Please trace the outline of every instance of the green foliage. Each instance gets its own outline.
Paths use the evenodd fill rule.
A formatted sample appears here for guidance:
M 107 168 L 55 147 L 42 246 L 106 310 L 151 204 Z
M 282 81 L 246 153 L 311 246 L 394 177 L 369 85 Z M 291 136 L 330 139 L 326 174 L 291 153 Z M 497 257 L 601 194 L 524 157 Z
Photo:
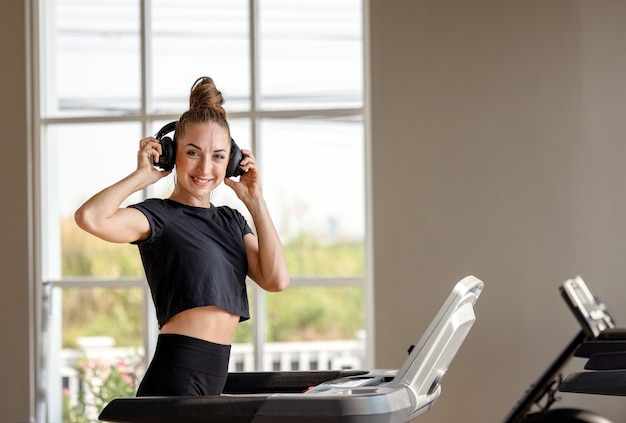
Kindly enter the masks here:
M 333 244 L 326 244 L 316 241 L 312 236 L 302 235 L 284 245 L 284 248 L 290 275 L 304 277 L 308 276 L 317 277 L 354 277 L 363 276 L 365 271 L 365 257 L 363 243 L 346 241 Z
M 239 323 L 233 337 L 233 343 L 252 343 L 253 336 L 251 320 Z
M 61 222 L 62 250 L 62 273 L 64 277 L 81 276 L 108 278 L 131 277 L 140 277 L 144 274 L 137 247 L 130 244 L 114 244 L 106 242 L 79 229 L 72 219 L 66 219 Z
M 140 346 L 143 342 L 142 334 L 143 294 L 141 288 L 109 288 L 98 287 L 89 289 L 81 288 L 63 288 L 63 313 L 62 317 L 63 333 L 63 348 L 76 348 L 76 338 L 86 336 L 113 336 L 116 341 L 116 346 Z
M 131 397 L 135 395 L 137 384 L 143 370 L 142 357 L 137 357 L 133 359 L 120 359 L 113 363 L 108 363 L 99 359 L 90 359 L 81 357 L 76 368 L 80 387 L 75 404 L 71 404 L 69 392 L 64 393 L 63 411 L 64 417 L 64 423 L 86 423 L 97 422 L 97 415 L 109 402 L 118 397 Z
M 356 339 L 357 331 L 364 328 L 364 291 L 362 287 L 330 287 L 326 286 L 316 287 L 294 287 L 278 294 L 267 294 L 267 331 L 268 339 L 272 342 L 304 341 L 321 340 Z

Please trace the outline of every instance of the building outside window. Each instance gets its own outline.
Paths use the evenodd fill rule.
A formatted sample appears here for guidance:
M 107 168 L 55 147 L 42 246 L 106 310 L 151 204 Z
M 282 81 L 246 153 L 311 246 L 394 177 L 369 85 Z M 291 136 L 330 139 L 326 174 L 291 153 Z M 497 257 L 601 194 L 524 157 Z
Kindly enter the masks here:
M 287 291 L 268 295 L 249 281 L 252 320 L 240 324 L 233 343 L 230 371 L 270 370 L 274 371 L 365 367 L 366 359 L 367 258 L 363 28 L 363 0 L 134 0 L 38 0 L 37 4 L 38 28 L 37 151 L 39 159 L 39 249 L 41 260 L 42 309 L 39 348 L 43 358 L 38 411 L 50 422 L 94 420 L 107 395 L 134 395 L 134 387 L 153 351 L 157 333 L 152 305 L 136 246 L 109 244 L 81 231 L 72 220 L 75 209 L 91 195 L 134 171 L 139 140 L 186 111 L 190 86 L 199 76 L 211 76 L 224 94 L 232 135 L 240 146 L 255 151 L 262 176 L 264 193 L 285 249 L 292 283 Z M 124 206 L 149 197 L 166 197 L 173 186 L 172 176 L 127 199 Z M 227 186 L 216 191 L 213 204 L 226 204 L 248 213 Z

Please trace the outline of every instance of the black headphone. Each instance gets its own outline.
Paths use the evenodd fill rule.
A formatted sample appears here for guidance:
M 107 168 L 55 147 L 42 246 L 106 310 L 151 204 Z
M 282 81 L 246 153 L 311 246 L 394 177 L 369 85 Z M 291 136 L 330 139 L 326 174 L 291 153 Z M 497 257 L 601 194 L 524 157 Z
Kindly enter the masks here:
M 160 129 L 154 137 L 158 140 L 162 147 L 162 153 L 159 157 L 159 160 L 154 165 L 166 171 L 172 170 L 175 164 L 176 150 L 176 144 L 172 137 L 165 136 L 175 131 L 177 122 L 176 120 L 167 124 Z M 231 137 L 231 147 L 229 160 L 226 171 L 226 177 L 228 178 L 243 175 L 245 172 L 240 164 L 241 161 L 244 157 L 239 147 Z

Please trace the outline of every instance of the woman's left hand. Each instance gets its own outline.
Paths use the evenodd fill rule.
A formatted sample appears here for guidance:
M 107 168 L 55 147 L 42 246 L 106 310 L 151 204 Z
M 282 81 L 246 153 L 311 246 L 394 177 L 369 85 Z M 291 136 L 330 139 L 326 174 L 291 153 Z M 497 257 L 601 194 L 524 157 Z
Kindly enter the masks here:
M 262 193 L 259 173 L 256 164 L 256 160 L 251 151 L 250 150 L 242 149 L 242 153 L 244 156 L 240 164 L 245 173 L 239 177 L 239 181 L 229 178 L 224 178 L 224 183 L 232 189 L 233 189 L 239 199 L 245 203 L 248 200 L 257 200 L 262 197 Z

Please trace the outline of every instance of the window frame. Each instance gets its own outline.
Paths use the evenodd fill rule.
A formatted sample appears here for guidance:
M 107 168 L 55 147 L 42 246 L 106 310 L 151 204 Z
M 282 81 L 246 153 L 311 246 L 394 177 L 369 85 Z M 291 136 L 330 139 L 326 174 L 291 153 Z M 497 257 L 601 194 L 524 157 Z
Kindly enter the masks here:
M 43 154 L 45 139 L 45 129 L 49 126 L 65 124 L 130 122 L 138 123 L 144 133 L 150 133 L 154 122 L 175 120 L 180 116 L 169 114 L 155 114 L 150 111 L 151 100 L 150 39 L 151 29 L 150 14 L 150 0 L 138 0 L 140 11 L 141 106 L 138 114 L 101 116 L 44 117 L 42 111 L 44 76 L 42 50 L 45 24 L 42 19 L 52 19 L 46 15 L 46 0 L 32 0 L 34 21 L 33 28 L 33 88 L 32 92 L 34 156 L 33 177 L 35 216 L 36 294 L 36 304 L 38 325 L 35 332 L 37 357 L 45 359 L 47 346 L 42 326 L 49 300 L 46 296 L 52 288 L 140 287 L 143 291 L 144 313 L 143 325 L 146 360 L 150 358 L 155 348 L 158 329 L 149 290 L 144 278 L 105 279 L 101 278 L 46 278 L 48 264 L 46 260 L 46 234 L 53 223 L 43 206 L 44 202 L 45 183 L 42 179 Z M 372 295 L 373 255 L 371 223 L 371 168 L 369 154 L 369 94 L 367 89 L 368 73 L 368 39 L 366 23 L 368 19 L 368 0 L 361 0 L 363 32 L 363 106 L 354 108 L 342 108 L 283 110 L 260 110 L 259 57 L 258 0 L 248 0 L 249 14 L 250 110 L 229 112 L 229 119 L 248 119 L 250 123 L 251 149 L 259 151 L 259 126 L 263 119 L 322 117 L 335 118 L 361 116 L 364 127 L 364 182 L 365 202 L 364 206 L 365 230 L 364 238 L 365 272 L 362 277 L 291 277 L 291 286 L 359 286 L 364 288 L 365 298 L 365 326 L 367 333 L 365 356 L 368 367 L 373 364 L 373 318 Z M 264 291 L 253 284 L 249 284 L 251 300 L 256 311 L 253 327 L 253 345 L 256 368 L 260 370 L 263 366 L 266 315 Z M 39 358 L 37 373 L 37 414 L 40 419 L 45 418 L 47 406 L 47 383 L 43 376 L 48 374 Z M 150 193 L 148 189 L 143 192 L 144 198 Z

